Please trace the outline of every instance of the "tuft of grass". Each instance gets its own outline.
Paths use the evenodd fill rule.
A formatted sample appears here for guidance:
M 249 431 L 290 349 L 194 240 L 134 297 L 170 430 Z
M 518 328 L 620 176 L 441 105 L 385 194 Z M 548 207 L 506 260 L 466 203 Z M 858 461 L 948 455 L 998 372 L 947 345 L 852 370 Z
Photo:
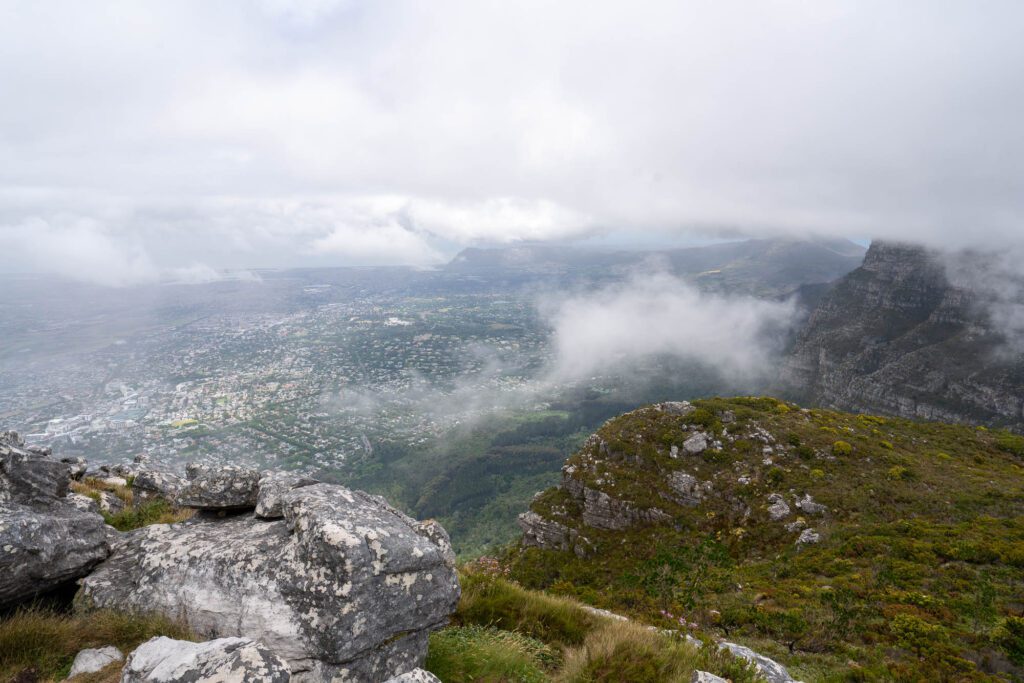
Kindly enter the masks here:
M 160 498 L 155 498 L 127 508 L 116 514 L 103 513 L 106 523 L 121 531 L 128 531 L 153 524 L 169 524 L 184 521 L 192 517 L 194 513 L 192 509 L 178 508 L 171 505 L 167 500 Z
M 136 615 L 103 610 L 80 614 L 65 614 L 35 608 L 18 611 L 0 621 L 0 680 L 9 680 L 27 669 L 35 669 L 40 681 L 61 680 L 66 677 L 75 655 L 82 649 L 114 645 L 127 654 L 141 643 L 157 635 L 164 635 L 172 638 L 195 640 L 187 628 L 160 615 Z M 111 671 L 104 670 L 89 678 L 75 678 L 76 682 L 118 680 L 109 676 Z M 115 672 L 119 672 L 120 667 L 108 667 Z
M 493 682 L 542 683 L 550 679 L 547 672 L 559 661 L 559 653 L 550 646 L 536 639 L 517 633 L 484 626 L 471 625 L 459 627 L 451 627 L 432 634 L 425 668 L 447 683 Z
M 508 631 L 514 631 L 556 646 L 576 645 L 583 642 L 587 634 L 599 624 L 601 618 L 583 609 L 578 603 L 571 600 L 527 590 L 517 585 L 498 578 L 477 573 L 463 573 L 461 577 L 462 595 L 455 617 L 457 624 L 492 626 Z
M 689 683 L 695 670 L 711 671 L 736 683 L 754 683 L 757 679 L 752 669 L 746 664 L 712 647 L 698 647 L 673 636 L 633 622 L 609 621 L 589 634 L 583 644 L 566 652 L 564 667 L 552 679 L 558 683 L 585 683 L 629 681 L 647 681 L 663 683 Z

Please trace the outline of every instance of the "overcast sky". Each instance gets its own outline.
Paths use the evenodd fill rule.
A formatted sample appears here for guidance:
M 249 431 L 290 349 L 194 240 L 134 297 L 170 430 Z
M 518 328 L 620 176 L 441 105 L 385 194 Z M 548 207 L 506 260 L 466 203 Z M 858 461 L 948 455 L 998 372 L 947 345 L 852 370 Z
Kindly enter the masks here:
M 46 270 L 118 284 L 145 280 L 169 269 L 199 273 L 209 268 L 374 263 L 434 264 L 466 245 L 583 238 L 644 244 L 743 235 L 794 234 L 897 238 L 947 246 L 1024 244 L 1024 4 L 1018 0 L 856 0 L 659 2 L 431 0 L 100 1 L 0 0 L 0 246 L 5 270 Z

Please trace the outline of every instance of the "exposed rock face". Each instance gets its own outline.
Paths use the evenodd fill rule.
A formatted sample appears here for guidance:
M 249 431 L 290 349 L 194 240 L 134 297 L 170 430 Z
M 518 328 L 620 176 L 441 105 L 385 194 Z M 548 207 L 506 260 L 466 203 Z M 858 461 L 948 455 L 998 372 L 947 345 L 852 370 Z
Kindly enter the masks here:
M 769 501 L 768 512 L 769 516 L 772 521 L 780 521 L 791 514 L 791 510 L 789 506 L 782 495 L 774 493 L 769 495 L 768 500 Z
M 984 286 L 957 274 L 972 270 L 971 256 L 945 257 L 916 246 L 875 242 L 871 246 L 861 267 L 839 280 L 820 301 L 797 340 L 782 373 L 783 386 L 802 399 L 835 408 L 934 420 L 996 424 L 1024 428 L 1024 356 L 1008 348 L 1003 331 L 993 321 L 994 294 Z
M 727 683 L 726 680 L 709 672 L 697 670 L 693 674 L 690 683 Z
M 255 510 L 256 516 L 267 519 L 274 519 L 283 517 L 282 501 L 284 494 L 295 489 L 316 484 L 317 480 L 307 476 L 289 472 L 269 471 L 263 473 L 258 482 L 258 493 Z
M 175 640 L 160 636 L 145 642 L 132 652 L 122 671 L 121 683 L 199 683 L 205 681 L 235 681 L 247 683 L 286 683 L 291 679 L 287 663 L 262 644 L 246 638 L 225 638 L 199 643 Z
M 101 515 L 79 509 L 67 499 L 69 475 L 68 465 L 49 458 L 43 451 L 27 447 L 14 432 L 5 432 L 0 435 L 0 608 L 6 608 L 57 587 L 86 573 L 109 554 L 108 530 Z
M 86 649 L 79 652 L 74 659 L 68 678 L 72 678 L 80 674 L 97 672 L 114 663 L 124 661 L 124 655 L 118 648 L 111 646 L 100 648 Z
M 669 515 L 656 508 L 640 508 L 611 496 L 603 491 L 587 488 L 583 488 L 583 506 L 582 521 L 588 526 L 599 529 L 614 530 L 622 530 L 636 525 L 656 523 L 670 519 Z
M 796 541 L 797 545 L 807 545 L 819 543 L 821 539 L 820 534 L 813 529 L 807 529 L 803 530 Z
M 719 644 L 719 648 L 728 651 L 734 656 L 744 659 L 753 664 L 761 676 L 769 683 L 798 683 L 791 676 L 786 668 L 777 662 L 754 651 L 744 646 L 729 642 L 723 642 Z
M 524 535 L 523 544 L 528 547 L 535 547 L 565 551 L 571 550 L 577 555 L 582 557 L 586 555 L 587 548 L 586 539 L 581 539 L 578 531 L 560 523 L 543 517 L 531 510 L 518 516 L 517 522 Z
M 197 509 L 212 510 L 252 509 L 256 507 L 260 477 L 258 472 L 253 469 L 230 465 L 216 466 L 190 462 L 186 469 L 186 483 L 177 495 L 176 501 L 178 505 Z
M 795 503 L 795 506 L 804 512 L 813 515 L 820 515 L 825 514 L 828 510 L 826 506 L 814 501 L 810 494 L 805 494 L 803 498 L 798 499 Z
M 156 611 L 185 620 L 196 633 L 209 637 L 236 636 L 258 639 L 288 661 L 296 680 L 382 680 L 416 667 L 424 659 L 429 631 L 444 625 L 460 595 L 452 550 L 443 529 L 435 523 L 420 523 L 395 510 L 380 498 L 334 485 L 317 484 L 289 491 L 281 496 L 283 519 L 267 521 L 248 515 L 145 527 L 124 537 L 109 560 L 83 581 L 78 600 L 80 605 L 140 611 Z
M 418 668 L 386 681 L 385 683 L 442 683 L 434 674 Z
M 136 473 L 131 487 L 134 495 L 142 499 L 150 498 L 155 496 L 174 501 L 179 491 L 183 489 L 186 483 L 184 479 L 178 475 L 173 473 L 150 468 L 140 468 Z
M 701 482 L 694 476 L 685 472 L 678 471 L 672 473 L 668 478 L 668 483 L 672 493 L 671 500 L 679 504 L 689 506 L 697 506 L 703 501 L 705 496 L 712 490 L 711 482 Z

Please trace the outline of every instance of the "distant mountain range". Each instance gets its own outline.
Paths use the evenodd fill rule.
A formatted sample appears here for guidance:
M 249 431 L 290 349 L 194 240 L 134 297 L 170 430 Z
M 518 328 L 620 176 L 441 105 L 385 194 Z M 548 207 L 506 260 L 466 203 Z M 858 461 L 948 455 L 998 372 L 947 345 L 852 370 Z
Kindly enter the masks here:
M 979 277 L 958 277 L 964 273 L 984 274 L 991 281 L 991 263 L 976 254 L 944 255 L 918 246 L 873 242 L 861 266 L 835 283 L 821 298 L 797 340 L 783 372 L 784 384 L 797 397 L 826 407 L 937 420 L 1024 427 L 1024 353 L 1011 342 L 993 317 L 993 305 L 1004 305 L 989 287 L 977 284 Z
M 528 245 L 500 248 L 468 248 L 459 253 L 445 268 L 446 272 L 487 277 L 526 275 L 553 279 L 622 277 L 631 273 L 655 270 L 667 271 L 692 283 L 705 291 L 772 297 L 784 297 L 795 293 L 804 286 L 830 282 L 856 268 L 862 261 L 865 249 L 847 240 L 805 240 L 773 239 L 738 241 L 699 247 L 644 251 L 582 249 L 574 246 Z

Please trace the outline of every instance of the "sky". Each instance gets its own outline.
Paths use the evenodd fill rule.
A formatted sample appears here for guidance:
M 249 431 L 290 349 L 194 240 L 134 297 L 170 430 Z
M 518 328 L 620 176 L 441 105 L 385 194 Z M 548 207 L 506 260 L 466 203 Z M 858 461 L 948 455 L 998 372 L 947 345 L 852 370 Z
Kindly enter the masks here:
M 1024 248 L 1024 40 L 1024 4 L 1016 0 L 830 0 L 585 1 L 226 0 L 110 1 L 0 0 L 0 270 L 55 273 L 117 287 L 169 276 L 202 280 L 224 268 L 384 264 L 435 265 L 464 247 L 548 240 L 617 245 L 687 244 L 754 236 L 817 236 L 916 241 L 939 247 Z

